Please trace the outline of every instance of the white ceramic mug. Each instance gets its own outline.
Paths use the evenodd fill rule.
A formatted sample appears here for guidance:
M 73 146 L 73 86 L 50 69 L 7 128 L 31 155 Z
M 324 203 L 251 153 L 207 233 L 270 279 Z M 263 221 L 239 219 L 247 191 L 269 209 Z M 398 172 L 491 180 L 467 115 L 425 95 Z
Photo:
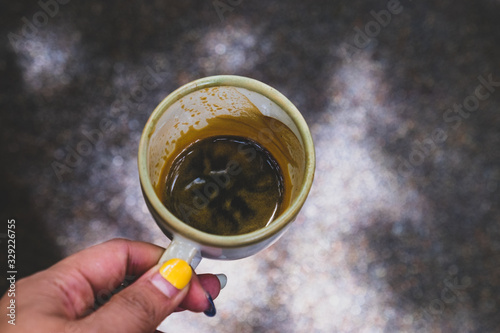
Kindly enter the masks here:
M 140 142 L 138 156 L 138 166 L 141 185 L 146 203 L 157 224 L 172 241 L 161 258 L 160 263 L 172 258 L 184 259 L 195 269 L 202 257 L 214 259 L 230 260 L 243 258 L 254 254 L 270 245 L 279 238 L 298 214 L 307 197 L 313 181 L 315 166 L 314 146 L 310 132 L 302 115 L 288 99 L 272 87 L 253 79 L 237 76 L 222 75 L 203 78 L 184 85 L 166 97 L 154 110 L 144 128 Z M 203 136 L 203 129 L 213 117 L 241 117 L 244 111 L 273 118 L 286 125 L 296 136 L 297 146 L 287 145 L 291 158 L 287 166 L 280 166 L 290 174 L 292 190 L 289 204 L 281 214 L 265 227 L 245 234 L 224 236 L 203 232 L 190 226 L 172 214 L 162 203 L 155 190 L 160 178 L 161 170 L 167 157 L 174 152 L 176 142 L 190 129 L 198 130 Z M 264 140 L 271 135 L 279 135 L 279 128 L 254 128 L 256 141 Z

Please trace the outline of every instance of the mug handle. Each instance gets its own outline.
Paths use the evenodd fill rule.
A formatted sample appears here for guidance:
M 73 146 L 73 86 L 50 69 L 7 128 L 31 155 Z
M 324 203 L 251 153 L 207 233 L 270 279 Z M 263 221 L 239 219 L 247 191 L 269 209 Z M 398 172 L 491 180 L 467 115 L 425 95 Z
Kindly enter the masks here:
M 176 258 L 181 259 L 187 262 L 194 269 L 196 268 L 202 259 L 199 245 L 194 242 L 182 237 L 183 236 L 175 235 L 174 236 L 171 242 L 167 247 L 165 251 L 158 261 L 159 264 L 162 264 L 168 260 Z

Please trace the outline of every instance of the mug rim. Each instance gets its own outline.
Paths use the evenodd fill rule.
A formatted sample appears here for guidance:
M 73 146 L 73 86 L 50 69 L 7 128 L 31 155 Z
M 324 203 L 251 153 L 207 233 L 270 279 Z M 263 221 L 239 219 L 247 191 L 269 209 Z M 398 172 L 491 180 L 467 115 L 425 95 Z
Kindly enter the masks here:
M 302 207 L 309 193 L 313 181 L 315 169 L 315 156 L 313 140 L 307 124 L 299 110 L 280 92 L 268 85 L 252 78 L 233 75 L 217 75 L 198 79 L 181 86 L 163 99 L 154 110 L 150 116 L 142 132 L 138 152 L 138 166 L 140 182 L 146 199 L 163 221 L 165 228 L 201 245 L 223 248 L 236 248 L 255 244 L 265 240 L 277 234 L 292 222 Z M 298 195 L 284 212 L 267 226 L 249 233 L 237 235 L 217 235 L 204 232 L 188 225 L 171 213 L 163 204 L 156 194 L 152 183 L 150 179 L 147 164 L 149 140 L 162 114 L 174 103 L 185 96 L 196 91 L 215 86 L 229 86 L 246 89 L 257 93 L 276 103 L 293 121 L 297 128 L 303 142 L 306 161 L 304 179 L 303 184 Z

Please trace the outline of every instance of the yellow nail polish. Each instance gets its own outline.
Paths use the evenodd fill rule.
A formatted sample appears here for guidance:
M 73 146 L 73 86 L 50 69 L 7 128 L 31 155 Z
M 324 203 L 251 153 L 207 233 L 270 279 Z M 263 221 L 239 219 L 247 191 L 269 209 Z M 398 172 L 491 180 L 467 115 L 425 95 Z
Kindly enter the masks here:
M 182 289 L 190 282 L 192 275 L 192 270 L 190 266 L 186 261 L 179 259 L 171 259 L 163 264 L 159 270 L 160 275 L 177 289 Z

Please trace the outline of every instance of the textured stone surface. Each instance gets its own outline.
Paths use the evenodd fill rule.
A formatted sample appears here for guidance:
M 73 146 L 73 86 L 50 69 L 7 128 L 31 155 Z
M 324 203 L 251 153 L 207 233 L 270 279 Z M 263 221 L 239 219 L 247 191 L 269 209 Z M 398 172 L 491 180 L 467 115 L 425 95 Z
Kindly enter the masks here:
M 486 80 L 500 81 L 500 44 L 499 1 L 401 1 L 388 17 L 386 1 L 288 1 L 283 3 L 260 1 L 232 1 L 231 9 L 218 15 L 213 2 L 71 1 L 43 20 L 42 9 L 35 1 L 7 2 L 1 14 L 0 78 L 1 174 L 2 219 L 15 216 L 18 227 L 18 266 L 21 275 L 31 274 L 78 250 L 116 236 L 164 244 L 168 243 L 149 215 L 140 192 L 136 163 L 138 140 L 148 116 L 161 99 L 181 85 L 200 77 L 218 74 L 236 74 L 252 77 L 274 86 L 292 100 L 303 113 L 313 133 L 317 154 L 317 174 L 309 199 L 290 231 L 277 244 L 253 257 L 234 262 L 201 261 L 199 272 L 225 272 L 230 280 L 217 302 L 218 315 L 213 319 L 190 313 L 174 314 L 164 322 L 165 331 L 200 332 L 494 332 L 500 330 L 500 116 L 500 86 L 477 87 Z M 59 174 L 52 169 L 55 161 L 66 167 Z M 71 159 L 72 149 L 86 156 Z M 40 27 L 29 27 L 35 17 Z M 367 31 L 371 38 L 361 36 L 359 31 Z

